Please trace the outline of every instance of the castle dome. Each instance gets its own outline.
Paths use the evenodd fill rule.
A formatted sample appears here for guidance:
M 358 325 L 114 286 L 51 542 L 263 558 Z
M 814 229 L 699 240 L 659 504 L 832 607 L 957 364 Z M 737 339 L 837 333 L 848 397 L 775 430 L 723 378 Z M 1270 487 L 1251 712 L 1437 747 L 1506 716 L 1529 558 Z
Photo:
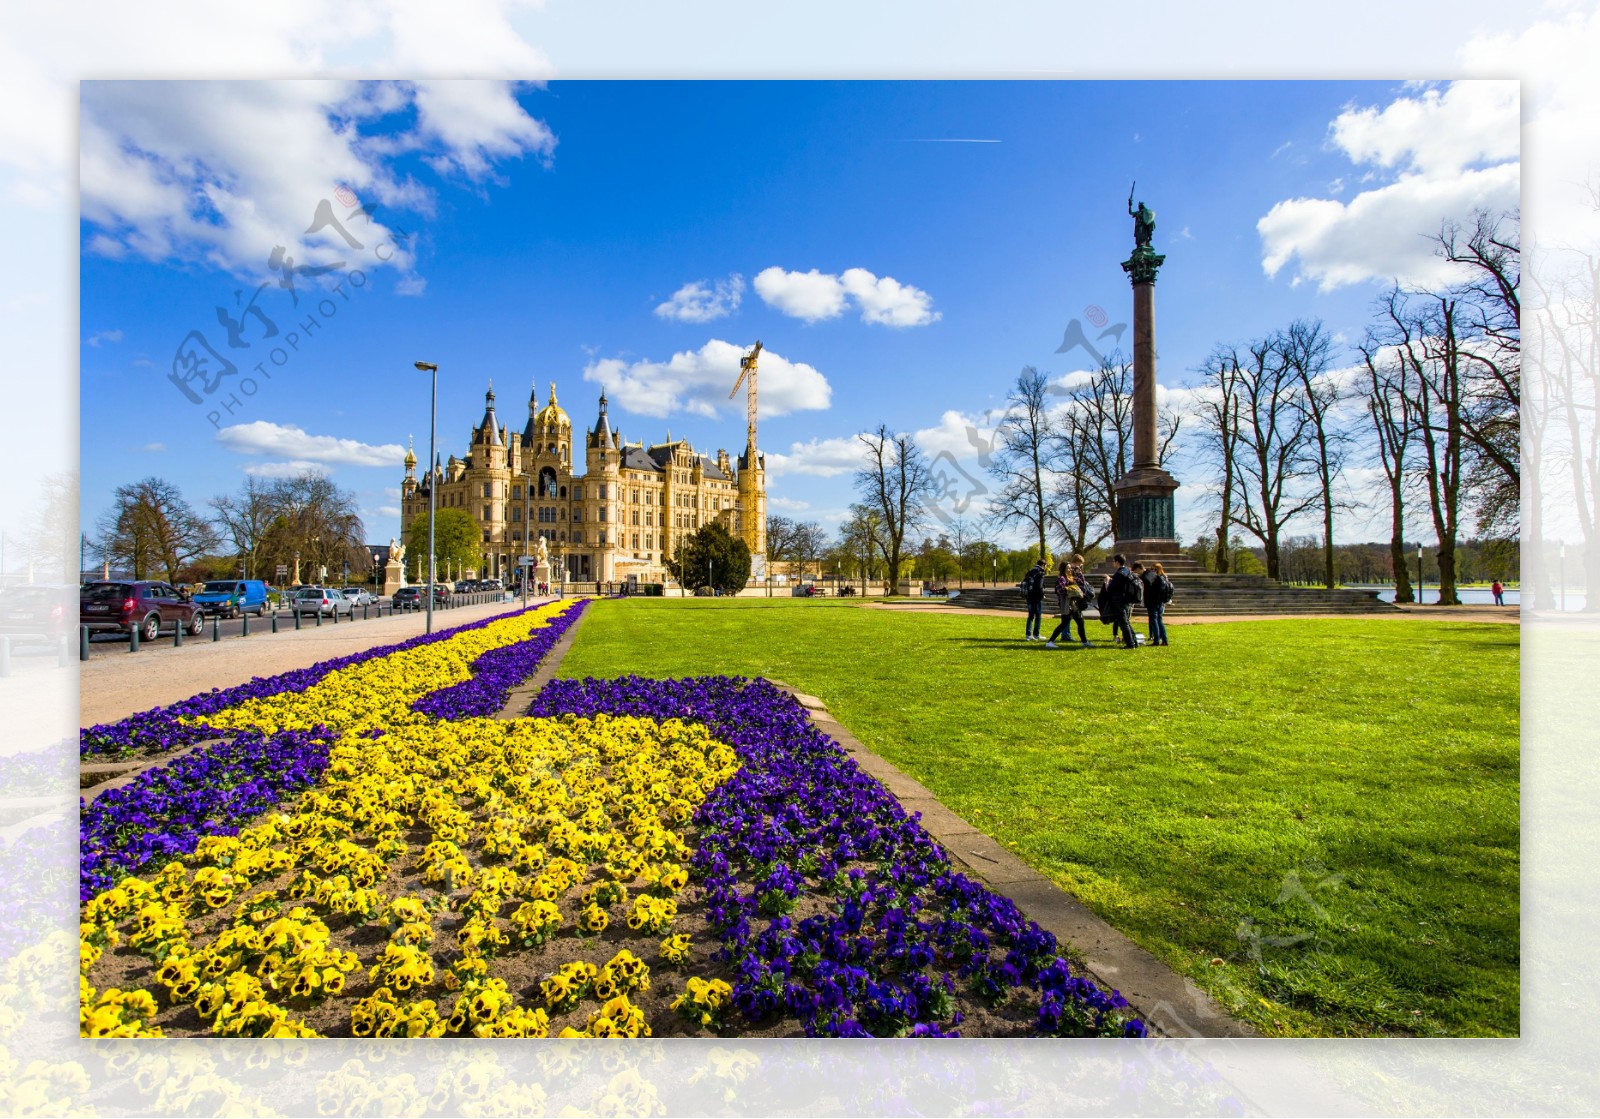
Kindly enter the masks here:
M 549 402 L 534 418 L 534 423 L 542 429 L 558 428 L 563 429 L 570 429 L 571 423 L 567 413 L 558 405 L 554 382 L 550 384 Z

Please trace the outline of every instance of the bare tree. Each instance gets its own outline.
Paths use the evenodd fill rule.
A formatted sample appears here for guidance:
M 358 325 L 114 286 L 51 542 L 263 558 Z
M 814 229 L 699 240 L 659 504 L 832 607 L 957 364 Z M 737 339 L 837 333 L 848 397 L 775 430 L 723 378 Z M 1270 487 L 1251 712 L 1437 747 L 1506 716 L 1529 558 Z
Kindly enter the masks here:
M 1020 372 L 1007 398 L 1008 409 L 996 429 L 989 473 L 1000 483 L 990 503 L 990 518 L 997 528 L 1014 524 L 1025 524 L 1037 541 L 1038 555 L 1048 555 L 1046 539 L 1049 528 L 1057 523 L 1048 500 L 1057 451 L 1056 424 L 1050 412 L 1050 394 L 1047 377 L 1031 365 Z
M 927 505 L 935 492 L 932 474 L 925 456 L 909 434 L 895 434 L 883 423 L 875 431 L 858 436 L 866 450 L 867 465 L 855 476 L 856 486 L 868 506 L 876 512 L 880 521 L 878 544 L 887 565 L 886 579 L 892 587 L 900 577 L 900 565 L 907 534 L 925 522 Z
M 797 525 L 791 518 L 779 515 L 768 515 L 766 529 L 767 555 L 770 560 L 787 563 L 795 561 L 794 548 Z
M 1461 429 L 1469 450 L 1467 474 L 1480 531 L 1497 530 L 1517 534 L 1521 491 L 1521 269 L 1520 212 L 1513 210 L 1500 213 L 1478 210 L 1469 230 L 1454 222 L 1445 223 L 1437 237 L 1439 255 L 1463 266 L 1467 277 L 1451 289 L 1457 298 L 1456 325 L 1462 362 L 1463 400 L 1460 412 Z
M 969 544 L 978 539 L 978 528 L 970 519 L 958 516 L 950 519 L 947 526 L 952 550 L 957 559 L 958 586 L 964 587 L 965 565 L 964 558 Z
M 325 566 L 330 573 L 348 562 L 353 570 L 365 570 L 371 561 L 364 540 L 365 528 L 358 513 L 355 496 L 321 473 L 308 471 L 299 475 L 275 481 L 269 490 L 269 499 L 276 511 L 262 549 L 262 561 L 288 565 L 296 552 L 316 571 Z
M 1316 487 L 1305 484 L 1315 471 L 1308 452 L 1311 435 L 1307 409 L 1299 398 L 1303 390 L 1297 371 L 1285 360 L 1282 331 L 1249 343 L 1237 369 L 1236 390 L 1239 404 L 1237 500 L 1234 523 L 1258 539 L 1264 550 L 1268 577 L 1280 578 L 1280 543 L 1285 525 L 1318 502 L 1320 495 Z
M 1201 368 L 1202 384 L 1198 408 L 1202 459 L 1217 471 L 1216 495 L 1219 517 L 1213 571 L 1228 573 L 1230 556 L 1228 543 L 1233 526 L 1233 505 L 1238 474 L 1239 429 L 1240 425 L 1238 387 L 1241 366 L 1237 348 L 1222 345 L 1210 354 Z
M 1377 458 L 1388 486 L 1391 515 L 1390 557 L 1394 575 L 1396 603 L 1414 602 L 1405 546 L 1405 494 L 1409 468 L 1407 457 L 1412 439 L 1412 412 L 1407 403 L 1413 394 L 1409 364 L 1397 357 L 1378 331 L 1372 330 L 1359 346 L 1368 375 L 1367 408 L 1375 433 Z M 1398 299 L 1398 290 L 1390 292 L 1389 300 Z
M 176 486 L 154 476 L 116 488 L 113 507 L 102 516 L 99 525 L 101 555 L 130 572 L 135 580 L 161 575 L 169 582 L 178 582 L 180 569 L 218 545 L 217 537 L 210 524 L 190 506 Z
M 1116 485 L 1131 466 L 1132 440 L 1132 362 L 1112 353 L 1086 380 L 1071 388 L 1061 421 L 1061 458 L 1063 483 L 1056 491 L 1064 506 L 1074 510 L 1074 521 L 1069 527 L 1062 518 L 1063 528 L 1074 551 L 1084 552 L 1115 534 L 1117 519 Z M 1176 433 L 1172 427 L 1161 440 L 1163 451 Z
M 807 565 L 819 563 L 828 546 L 828 538 L 826 532 L 817 521 L 798 522 L 794 527 L 793 539 L 791 553 L 797 565 L 799 577 L 803 579 Z
M 857 567 L 861 582 L 861 595 L 866 596 L 869 582 L 872 572 L 874 551 L 884 552 L 884 524 L 881 516 L 875 508 L 865 503 L 855 503 L 850 506 L 850 517 L 841 525 L 838 546 L 840 555 L 849 557 L 851 564 Z
M 260 577 L 263 555 L 274 522 L 280 511 L 273 488 L 253 476 L 247 478 L 239 494 L 214 497 L 209 503 L 214 510 L 216 523 L 222 534 L 231 541 L 248 578 Z
M 1324 585 L 1331 590 L 1337 585 L 1334 543 L 1335 483 L 1341 473 L 1349 444 L 1349 433 L 1339 426 L 1337 412 L 1344 395 L 1342 387 L 1328 369 L 1332 348 L 1331 339 L 1320 321 L 1297 320 L 1278 337 L 1281 359 L 1299 381 L 1300 390 L 1294 401 L 1302 411 L 1308 428 L 1308 450 L 1321 497 L 1320 503 L 1323 516 L 1322 573 Z

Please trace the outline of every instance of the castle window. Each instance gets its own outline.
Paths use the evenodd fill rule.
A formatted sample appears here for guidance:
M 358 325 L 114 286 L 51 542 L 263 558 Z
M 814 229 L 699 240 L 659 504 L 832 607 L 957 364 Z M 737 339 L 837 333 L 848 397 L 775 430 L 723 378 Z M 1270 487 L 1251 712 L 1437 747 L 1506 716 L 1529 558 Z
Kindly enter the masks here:
M 561 486 L 559 490 L 559 496 L 564 499 L 567 497 L 567 486 Z
M 639 534 L 635 533 L 631 537 L 631 547 L 636 551 L 639 549 Z
M 485 498 L 490 498 L 493 496 L 492 489 L 492 483 L 486 481 L 483 485 L 483 492 L 482 496 Z
M 602 530 L 597 533 L 597 543 L 603 547 L 607 542 L 606 532 Z
M 653 525 L 653 513 L 647 510 L 644 515 L 644 523 L 647 527 Z
M 599 520 L 602 522 L 608 522 L 608 510 L 605 506 L 601 506 L 599 510 Z
M 640 522 L 639 517 L 639 512 L 636 510 L 632 512 L 631 521 L 634 526 L 638 526 Z
M 580 530 L 576 530 L 573 534 L 572 539 L 574 543 L 582 544 L 584 541 L 584 533 Z
M 481 519 L 486 521 L 491 519 L 491 513 L 490 506 L 484 505 L 482 508 L 482 515 Z
M 581 508 L 575 508 L 572 512 L 572 520 L 575 522 L 581 522 L 583 518 L 583 512 Z
M 483 543 L 490 543 L 490 532 L 487 530 L 483 530 L 482 537 Z
M 521 508 L 518 506 L 513 506 L 512 511 L 512 522 L 521 522 Z

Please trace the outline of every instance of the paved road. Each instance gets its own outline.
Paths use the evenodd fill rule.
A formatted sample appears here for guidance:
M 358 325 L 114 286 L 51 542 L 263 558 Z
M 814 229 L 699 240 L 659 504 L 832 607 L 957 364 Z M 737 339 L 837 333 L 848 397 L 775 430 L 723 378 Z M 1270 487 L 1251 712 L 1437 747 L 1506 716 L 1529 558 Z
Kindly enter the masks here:
M 184 649 L 222 643 L 242 637 L 246 619 L 215 619 L 207 616 L 203 633 L 197 637 L 184 633 Z M 129 639 L 126 633 L 103 632 L 90 634 L 90 660 L 115 655 L 127 656 L 129 652 Z M 364 618 L 362 608 L 356 607 L 352 619 L 341 615 L 336 624 L 330 615 L 321 617 L 321 628 L 368 624 L 381 618 L 387 621 L 394 613 L 386 598 L 367 609 Z M 435 610 L 436 625 L 455 625 L 462 610 L 497 602 L 490 596 L 457 596 L 457 606 Z M 273 616 L 270 611 L 265 617 L 248 616 L 249 639 L 273 639 Z M 172 631 L 168 627 L 153 644 L 141 640 L 141 652 L 153 647 L 167 648 L 175 645 Z M 295 630 L 295 619 L 289 610 L 277 612 L 278 635 Z M 301 616 L 301 629 L 317 628 L 316 616 L 308 612 Z M 420 618 L 424 611 L 402 612 L 395 616 Z M 213 642 L 213 630 L 220 636 Z
M 126 644 L 96 646 L 88 663 L 71 662 L 80 670 L 79 725 L 86 726 L 123 717 L 134 712 L 180 700 L 215 687 L 222 688 L 364 650 L 374 646 L 400 642 L 424 633 L 422 612 L 407 612 L 379 619 L 304 627 L 298 632 L 280 622 L 280 633 L 258 635 L 254 617 L 250 637 L 210 641 L 209 622 L 205 637 L 199 641 L 186 637 L 184 647 L 174 648 L 169 635 L 131 655 Z M 435 630 L 449 628 L 519 609 L 520 599 L 512 603 L 495 602 L 435 612 Z M 535 598 L 530 606 L 549 600 Z

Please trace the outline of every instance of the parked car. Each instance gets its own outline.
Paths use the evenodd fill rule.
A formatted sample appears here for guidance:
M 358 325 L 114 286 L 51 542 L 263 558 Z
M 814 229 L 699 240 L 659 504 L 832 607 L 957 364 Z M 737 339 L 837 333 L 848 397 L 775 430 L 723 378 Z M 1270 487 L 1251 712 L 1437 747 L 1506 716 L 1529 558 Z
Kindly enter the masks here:
M 233 618 L 249 612 L 264 617 L 268 604 L 268 589 L 264 581 L 231 579 L 210 581 L 203 584 L 193 596 L 193 600 L 203 614 L 220 614 L 225 617 Z
M 308 612 L 336 617 L 340 612 L 353 617 L 352 605 L 339 589 L 312 586 L 295 590 L 291 608 L 297 613 L 304 613 Z
M 413 586 L 406 586 L 395 591 L 391 598 L 392 607 L 396 610 L 409 610 L 422 608 L 423 603 L 421 587 Z
M 475 589 L 479 591 L 502 591 L 504 587 L 499 579 L 488 579 L 479 581 Z
M 351 603 L 352 607 L 365 607 L 370 606 L 376 601 L 370 589 L 355 586 L 343 588 L 343 594 Z
M 80 623 L 94 632 L 106 630 L 130 632 L 137 627 L 143 640 L 154 641 L 163 628 L 171 630 L 181 625 L 191 635 L 200 635 L 204 624 L 202 612 L 194 602 L 166 583 L 139 580 L 135 581 L 101 581 L 85 584 L 80 591 Z
M 36 638 L 54 643 L 69 633 L 70 624 L 70 604 L 73 587 L 65 585 L 43 584 L 20 584 L 0 591 L 0 633 L 25 641 Z

